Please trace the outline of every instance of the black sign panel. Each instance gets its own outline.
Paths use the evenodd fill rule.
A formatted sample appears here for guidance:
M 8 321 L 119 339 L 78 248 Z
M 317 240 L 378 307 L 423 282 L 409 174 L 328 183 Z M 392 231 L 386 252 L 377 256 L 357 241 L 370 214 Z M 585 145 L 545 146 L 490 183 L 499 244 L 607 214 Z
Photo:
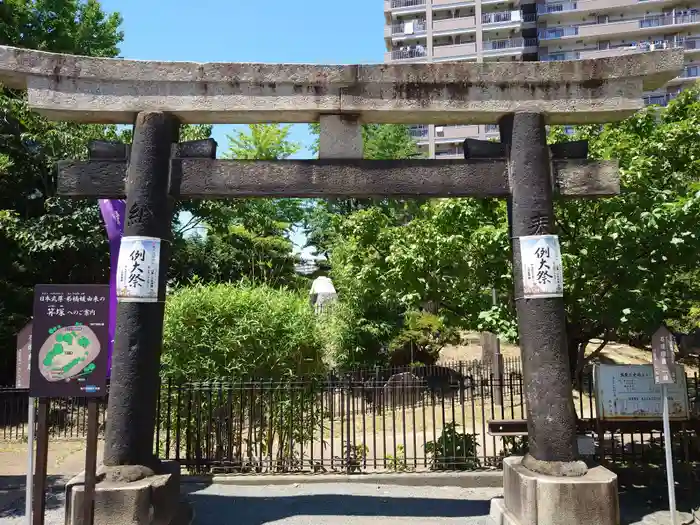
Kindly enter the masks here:
M 101 396 L 106 393 L 107 359 L 108 353 L 109 285 L 37 285 L 35 289 L 30 378 L 30 396 L 35 397 L 88 397 Z
M 653 367 L 655 384 L 674 384 L 676 380 L 676 373 L 674 349 L 674 340 L 673 336 L 669 330 L 662 326 L 652 335 L 652 363 Z
M 32 337 L 32 324 L 30 321 L 19 333 L 17 337 L 16 364 L 16 371 L 15 388 L 29 388 L 29 380 L 30 360 Z

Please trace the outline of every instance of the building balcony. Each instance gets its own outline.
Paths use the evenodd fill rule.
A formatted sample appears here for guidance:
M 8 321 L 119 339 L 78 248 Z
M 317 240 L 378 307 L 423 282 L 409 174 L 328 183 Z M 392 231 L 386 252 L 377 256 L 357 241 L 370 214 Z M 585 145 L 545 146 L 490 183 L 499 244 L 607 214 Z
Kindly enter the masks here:
M 449 126 L 435 126 L 434 136 L 436 143 L 455 142 L 462 142 L 467 137 L 479 137 L 479 125 L 451 125 Z
M 420 139 L 427 138 L 429 134 L 429 126 L 425 125 L 416 125 L 414 126 L 410 126 L 408 129 L 410 136 L 416 139 Z
M 566 60 L 593 59 L 606 57 L 623 55 L 662 49 L 680 48 L 684 48 L 686 44 L 683 39 L 679 39 L 673 40 L 659 40 L 644 42 L 639 42 L 635 45 L 631 46 L 618 46 L 601 49 L 595 47 L 564 51 L 552 53 L 540 57 L 540 61 L 557 61 Z
M 417 35 L 427 32 L 427 22 L 424 20 L 417 20 L 413 21 L 393 24 L 391 27 L 391 33 L 393 37 Z
M 542 61 L 559 61 L 576 60 L 580 59 L 580 51 L 563 51 L 561 52 L 552 53 L 544 55 L 540 55 L 539 60 Z
M 447 19 L 433 20 L 432 28 L 434 33 L 467 31 L 476 30 L 476 18 L 473 16 L 466 16 L 468 17 L 451 18 Z
M 412 60 L 421 60 L 427 57 L 427 51 L 424 49 L 418 49 L 415 48 L 411 49 L 396 49 L 389 52 L 385 53 L 385 62 L 393 61 Z
M 684 67 L 680 75 L 668 82 L 670 84 L 676 84 L 688 82 L 693 82 L 697 81 L 700 77 L 700 65 L 693 64 L 688 66 Z
M 390 5 L 391 10 L 398 9 L 414 7 L 421 7 L 426 5 L 426 0 L 388 0 Z
M 531 47 L 537 47 L 537 39 L 533 38 L 517 38 L 498 40 L 483 40 L 483 51 L 493 54 L 502 51 L 510 52 L 520 50 Z
M 456 8 L 471 7 L 475 5 L 475 0 L 432 0 L 432 5 L 433 9 L 443 8 L 447 9 L 447 8 L 451 9 Z
M 686 54 L 700 52 L 700 37 L 682 37 L 678 39 L 678 44 L 682 46 Z
M 606 23 L 596 23 L 548 28 L 540 30 L 538 35 L 540 40 L 547 41 L 577 37 L 592 37 L 596 38 L 605 37 L 622 37 L 636 33 L 645 33 L 660 27 L 700 24 L 700 15 L 650 16 L 639 19 L 631 19 Z
M 679 93 L 668 93 L 656 95 L 654 94 L 644 96 L 643 99 L 645 105 L 655 105 L 666 106 L 669 102 L 677 97 Z
M 438 59 L 446 59 L 476 55 L 476 43 L 471 43 L 458 44 L 452 45 L 434 46 L 433 51 L 433 58 Z
M 675 0 L 579 0 L 575 1 L 557 1 L 538 4 L 537 9 L 538 16 L 545 17 L 549 15 L 557 15 L 569 13 L 602 12 L 630 7 L 646 7 L 650 4 L 659 7 L 665 4 L 672 4 Z
M 578 26 L 565 26 L 563 27 L 559 27 L 543 29 L 538 32 L 538 36 L 540 40 L 554 40 L 567 37 L 574 36 L 578 36 Z
M 534 22 L 537 20 L 537 15 L 533 13 L 525 14 L 520 11 L 506 11 L 504 12 L 500 12 L 486 13 L 482 14 L 482 24 L 492 26 L 484 29 L 499 29 L 506 25 Z

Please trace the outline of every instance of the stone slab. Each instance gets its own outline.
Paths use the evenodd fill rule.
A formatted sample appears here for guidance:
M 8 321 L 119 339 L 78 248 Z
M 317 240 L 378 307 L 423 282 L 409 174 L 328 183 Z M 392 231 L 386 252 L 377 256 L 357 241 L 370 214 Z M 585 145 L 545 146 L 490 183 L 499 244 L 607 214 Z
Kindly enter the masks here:
M 644 517 L 642 521 L 642 525 L 673 525 L 671 520 L 672 516 L 670 511 L 657 511 Z M 693 525 L 695 522 L 692 514 L 684 512 L 677 512 L 676 513 L 675 525 Z
M 368 160 L 334 159 L 267 161 L 248 161 L 209 159 L 173 160 L 171 195 L 185 199 L 218 199 L 258 197 L 289 197 L 310 198 L 319 197 L 360 198 L 381 196 L 402 197 L 428 196 L 437 197 L 504 197 L 510 194 L 507 161 L 494 159 L 446 160 L 423 159 L 409 160 Z M 127 163 L 111 161 L 70 161 L 59 161 L 58 195 L 74 197 L 124 198 Z M 608 196 L 620 194 L 618 161 L 595 161 L 574 159 L 553 161 L 553 194 L 566 198 Z
M 177 521 L 179 513 L 186 507 L 181 506 L 180 489 L 180 466 L 173 462 L 163 462 L 162 473 L 131 481 L 122 480 L 116 481 L 98 473 L 98 482 L 95 489 L 94 512 L 94 525 L 169 525 Z M 84 488 L 84 472 L 67 482 L 65 490 L 66 494 L 65 525 L 84 525 L 83 514 Z
M 623 119 L 643 106 L 642 92 L 660 87 L 679 74 L 683 66 L 683 50 L 664 50 L 590 60 L 542 62 L 458 62 L 368 65 L 335 65 L 163 62 L 82 57 L 0 46 L 0 81 L 13 88 L 27 89 L 30 106 L 53 119 L 83 122 L 131 124 L 139 111 L 166 111 L 174 114 L 184 123 L 316 122 L 321 114 L 354 115 L 362 122 L 416 124 L 493 124 L 504 114 L 520 111 L 545 112 L 549 124 L 601 123 Z
M 491 515 L 498 525 L 591 525 L 619 525 L 620 519 L 617 480 L 617 475 L 602 467 L 593 467 L 582 477 L 558 477 L 542 475 L 525 469 L 521 464 L 522 457 L 509 457 L 504 460 L 504 498 L 500 500 L 492 500 Z

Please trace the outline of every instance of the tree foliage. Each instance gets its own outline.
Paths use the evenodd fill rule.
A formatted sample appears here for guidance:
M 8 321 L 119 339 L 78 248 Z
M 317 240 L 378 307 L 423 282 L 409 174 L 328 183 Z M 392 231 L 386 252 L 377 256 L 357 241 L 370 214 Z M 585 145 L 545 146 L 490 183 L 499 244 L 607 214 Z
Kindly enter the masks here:
M 556 211 L 565 266 L 567 329 L 572 363 L 582 366 L 584 345 L 594 338 L 648 343 L 651 335 L 661 323 L 681 318 L 699 298 L 700 287 L 682 277 L 695 270 L 700 243 L 697 227 L 700 221 L 700 89 L 694 88 L 683 93 L 666 108 L 649 108 L 618 124 L 580 129 L 577 136 L 589 139 L 591 157 L 601 159 L 619 159 L 621 171 L 621 194 L 613 198 L 559 202 Z M 555 131 L 552 140 L 562 140 L 563 136 Z
M 171 267 L 171 276 L 174 281 L 183 284 L 193 279 L 201 283 L 234 282 L 243 279 L 279 286 L 296 286 L 299 281 L 294 269 L 296 260 L 288 234 L 294 224 L 301 222 L 304 215 L 301 199 L 236 199 L 224 201 L 204 201 L 192 203 L 185 208 L 193 216 L 181 230 L 191 230 L 196 227 L 205 227 L 205 234 L 188 235 L 181 238 L 174 252 Z M 224 154 L 225 158 L 244 160 L 281 160 L 295 153 L 302 146 L 289 140 L 290 127 L 273 124 L 252 125 L 229 136 L 229 146 Z
M 124 34 L 120 29 L 122 18 L 119 13 L 105 13 L 98 0 L 4 0 L 0 5 L 0 44 L 51 52 L 100 57 L 116 57 L 119 53 L 118 45 L 122 42 Z
M 65 158 L 85 158 L 87 142 L 94 139 L 116 140 L 121 137 L 114 126 L 79 125 L 71 123 L 50 122 L 28 109 L 24 93 L 1 88 L 0 93 L 0 241 L 0 248 L 8 255 L 0 259 L 0 383 L 11 382 L 13 368 L 15 335 L 30 318 L 33 286 L 38 283 L 106 282 L 108 266 L 107 245 L 96 203 L 56 198 L 56 161 Z M 105 13 L 97 1 L 57 0 L 6 0 L 0 4 L 0 44 L 56 52 L 97 56 L 116 56 L 123 35 L 119 29 L 121 16 Z
M 286 159 L 301 149 L 301 144 L 290 140 L 289 138 L 291 126 L 281 126 L 277 124 L 250 124 L 247 131 L 239 130 L 233 135 L 228 135 L 229 148 L 224 157 L 245 160 L 277 160 Z
M 695 258 L 700 246 L 696 225 L 700 223 L 699 140 L 700 91 L 697 87 L 682 94 L 666 108 L 649 108 L 618 124 L 580 127 L 573 138 L 587 138 L 592 159 L 620 159 L 622 193 L 614 198 L 561 200 L 555 204 L 556 232 L 560 237 L 564 261 L 565 299 L 572 374 L 594 356 L 584 357 L 583 351 L 592 339 L 630 341 L 643 346 L 661 322 L 688 319 L 700 298 Z M 387 333 L 395 333 L 405 313 L 429 303 L 436 304 L 438 313 L 467 328 L 495 330 L 509 338 L 517 339 L 509 243 L 504 203 L 486 200 L 440 199 L 422 203 L 406 222 L 400 222 L 385 208 L 376 205 L 334 219 L 336 232 L 330 258 L 339 293 L 360 305 L 365 319 L 372 319 L 383 330 L 374 334 L 385 342 Z M 549 141 L 571 140 L 560 128 L 553 128 Z M 497 288 L 499 305 L 491 307 L 490 287 Z M 379 304 L 384 315 L 377 316 Z

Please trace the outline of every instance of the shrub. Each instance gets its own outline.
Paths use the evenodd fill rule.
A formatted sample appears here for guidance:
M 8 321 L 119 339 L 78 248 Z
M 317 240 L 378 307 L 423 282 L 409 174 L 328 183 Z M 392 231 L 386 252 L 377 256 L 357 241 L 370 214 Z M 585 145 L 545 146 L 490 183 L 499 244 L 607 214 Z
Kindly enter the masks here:
M 390 365 L 395 366 L 404 366 L 416 362 L 431 366 L 437 362 L 441 350 L 445 345 L 459 342 L 459 333 L 454 327 L 450 327 L 438 316 L 427 312 L 417 311 L 411 311 L 406 314 L 403 329 L 392 341 L 389 347 L 390 355 Z
M 310 442 L 324 415 L 319 411 L 309 414 L 308 410 L 318 395 L 317 382 L 307 380 L 324 372 L 321 356 L 322 344 L 315 318 L 306 297 L 288 290 L 242 284 L 196 285 L 177 290 L 167 301 L 164 334 L 163 377 L 168 380 L 161 401 L 169 409 L 161 411 L 160 428 L 178 429 L 181 452 L 196 457 L 215 455 L 219 459 L 226 457 L 230 469 L 237 472 L 262 471 L 266 457 L 270 469 L 285 472 L 300 469 L 304 460 L 296 452 L 296 445 Z M 257 378 L 264 381 L 245 385 L 241 382 Z M 308 381 L 302 385 L 290 381 L 301 377 Z
M 441 435 L 437 441 L 431 441 L 426 443 L 424 447 L 425 452 L 431 456 L 431 470 L 473 470 L 480 467 L 480 462 L 477 456 L 478 443 L 474 434 L 468 434 L 456 432 L 458 425 L 454 422 L 445 425 Z
M 229 284 L 203 285 L 199 284 L 180 289 L 167 298 L 164 328 L 163 376 L 176 380 L 200 381 L 224 378 L 241 379 L 254 378 L 281 380 L 310 375 L 323 371 L 322 354 L 322 340 L 316 326 L 316 320 L 306 297 L 288 290 L 245 284 Z
M 358 307 L 341 300 L 333 305 L 328 313 L 318 318 L 319 330 L 323 341 L 325 362 L 328 367 L 333 368 L 345 369 L 355 367 L 386 366 L 387 362 L 384 346 L 389 339 L 394 328 L 391 323 L 377 319 L 373 320 L 365 318 Z

